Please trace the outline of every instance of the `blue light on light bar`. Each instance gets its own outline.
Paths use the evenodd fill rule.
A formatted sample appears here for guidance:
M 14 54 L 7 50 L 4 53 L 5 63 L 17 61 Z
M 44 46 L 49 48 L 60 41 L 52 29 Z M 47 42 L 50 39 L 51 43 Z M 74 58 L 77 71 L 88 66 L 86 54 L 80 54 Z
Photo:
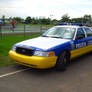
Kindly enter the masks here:
M 59 23 L 56 25 L 67 25 L 78 26 L 83 26 L 83 24 L 79 23 Z

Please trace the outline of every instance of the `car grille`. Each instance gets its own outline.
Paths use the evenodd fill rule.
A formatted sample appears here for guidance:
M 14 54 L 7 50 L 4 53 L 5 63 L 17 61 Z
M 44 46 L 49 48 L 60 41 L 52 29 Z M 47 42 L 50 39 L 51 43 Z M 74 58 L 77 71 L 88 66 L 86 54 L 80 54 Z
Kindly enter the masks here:
M 34 51 L 34 50 L 26 48 L 20 47 L 16 47 L 16 52 L 23 55 L 32 56 Z

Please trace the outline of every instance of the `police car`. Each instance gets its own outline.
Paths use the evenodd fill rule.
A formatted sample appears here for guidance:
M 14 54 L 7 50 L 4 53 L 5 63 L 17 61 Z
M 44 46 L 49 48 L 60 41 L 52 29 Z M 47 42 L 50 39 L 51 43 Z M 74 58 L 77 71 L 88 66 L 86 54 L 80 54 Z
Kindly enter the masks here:
M 58 70 L 62 70 L 66 69 L 66 66 L 67 62 L 71 62 L 69 61 L 74 58 L 84 54 L 88 52 L 92 51 L 92 31 L 89 27 L 83 26 L 80 24 L 61 24 L 56 26 L 55 26 L 51 28 L 39 37 L 32 39 L 26 40 L 15 44 L 11 50 L 9 51 L 9 55 L 12 60 L 15 61 L 20 64 L 28 66 L 33 68 L 37 68 L 44 69 L 54 67 Z

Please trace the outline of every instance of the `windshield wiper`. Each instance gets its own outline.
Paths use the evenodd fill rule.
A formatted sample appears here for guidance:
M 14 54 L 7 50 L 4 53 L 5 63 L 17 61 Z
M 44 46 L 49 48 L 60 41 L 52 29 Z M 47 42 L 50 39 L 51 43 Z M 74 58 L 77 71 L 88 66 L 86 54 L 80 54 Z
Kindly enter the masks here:
M 61 37 L 50 36 L 42 35 L 42 37 L 46 37 L 55 38 L 63 38 Z
M 42 35 L 42 37 L 48 37 L 50 36 Z
M 51 38 L 63 38 L 61 37 L 57 37 L 51 36 Z

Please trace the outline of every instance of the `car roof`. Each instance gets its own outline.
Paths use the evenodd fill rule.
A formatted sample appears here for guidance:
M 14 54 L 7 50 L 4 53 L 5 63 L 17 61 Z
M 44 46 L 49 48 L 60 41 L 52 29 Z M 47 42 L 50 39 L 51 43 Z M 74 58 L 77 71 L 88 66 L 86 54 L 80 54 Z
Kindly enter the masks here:
M 62 26 L 58 25 L 54 27 L 66 27 L 75 28 L 79 28 L 83 26 L 76 26 L 68 25 L 64 25 Z

